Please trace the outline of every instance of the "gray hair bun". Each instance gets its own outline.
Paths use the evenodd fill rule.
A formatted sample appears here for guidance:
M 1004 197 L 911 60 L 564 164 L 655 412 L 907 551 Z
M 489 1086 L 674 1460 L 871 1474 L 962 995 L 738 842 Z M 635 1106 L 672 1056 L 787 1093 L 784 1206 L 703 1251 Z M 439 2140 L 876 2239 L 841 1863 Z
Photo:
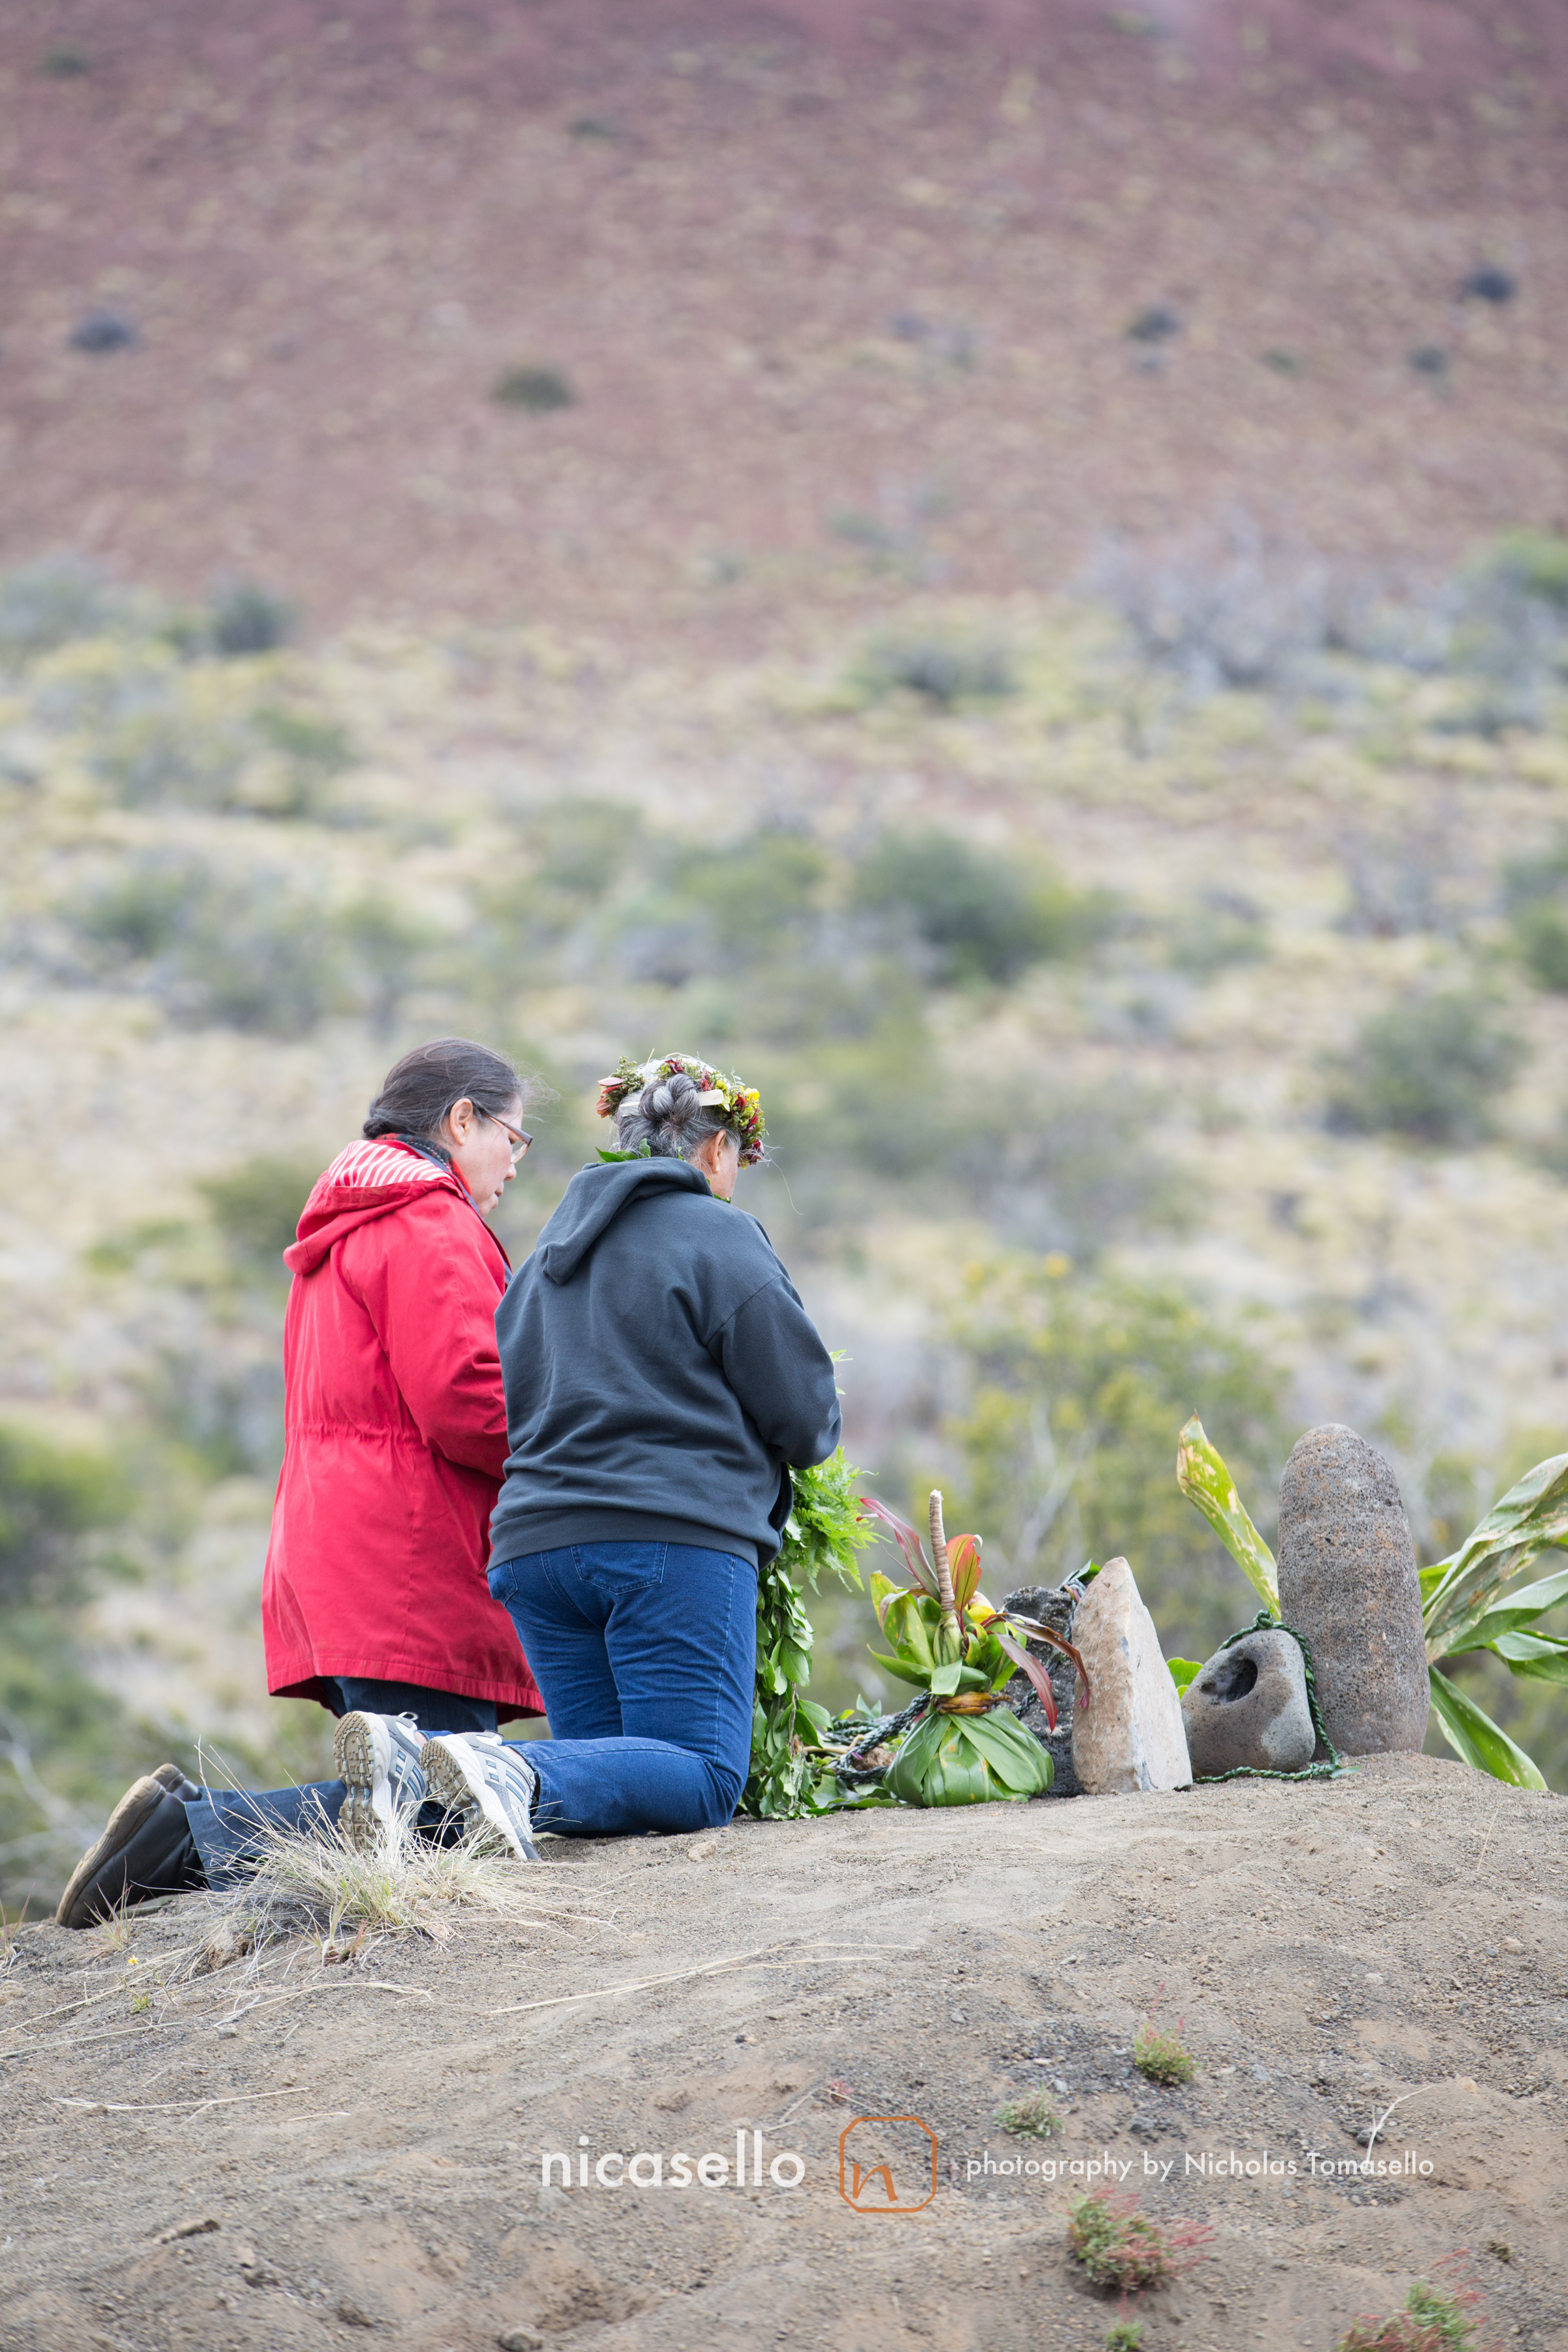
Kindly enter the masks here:
M 721 1104 L 704 1104 L 698 1083 L 682 1072 L 652 1082 L 637 1096 L 627 1096 L 616 1112 L 617 1147 L 624 1151 L 638 1151 L 645 1143 L 650 1155 L 689 1160 L 709 1139 L 722 1132 L 738 1132 Z

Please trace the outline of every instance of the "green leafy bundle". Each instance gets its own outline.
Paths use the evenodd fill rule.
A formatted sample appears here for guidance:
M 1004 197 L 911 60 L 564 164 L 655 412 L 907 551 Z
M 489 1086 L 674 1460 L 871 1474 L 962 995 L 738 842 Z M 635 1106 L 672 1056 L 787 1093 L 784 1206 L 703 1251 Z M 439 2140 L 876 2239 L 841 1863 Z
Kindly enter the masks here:
M 862 1475 L 847 1462 L 841 1448 L 821 1465 L 793 1473 L 794 1501 L 779 1553 L 759 1575 L 755 1685 L 751 1768 L 739 1809 L 752 1818 L 790 1818 L 833 1809 L 843 1801 L 839 1794 L 818 1795 L 816 1784 L 826 1764 L 821 1743 L 829 1720 L 826 1710 L 805 1698 L 814 1634 L 802 1600 L 805 1587 L 819 1591 L 822 1573 L 832 1572 L 847 1586 L 864 1588 L 857 1555 L 873 1538 L 861 1517 L 858 1491 Z
M 1502 1588 L 1551 1546 L 1568 1546 L 1568 1454 L 1540 1463 L 1503 1496 L 1454 1554 L 1420 1572 L 1420 1583 L 1432 1704 L 1447 1742 L 1463 1760 L 1501 1780 L 1542 1790 L 1547 1785 L 1536 1763 L 1436 1666 L 1437 1659 L 1488 1648 L 1522 1679 L 1568 1686 L 1568 1637 L 1540 1632 L 1539 1620 L 1568 1597 L 1568 1569 L 1504 1596 Z M 1273 1612 L 1279 1613 L 1275 1559 L 1249 1519 L 1228 1471 L 1194 1414 L 1180 1433 L 1177 1479 Z
M 912 1528 L 878 1504 L 868 1507 L 891 1528 L 913 1580 L 912 1590 L 901 1591 L 879 1573 L 872 1576 L 872 1595 L 889 1653 L 871 1653 L 887 1672 L 929 1694 L 927 1708 L 906 1732 L 882 1784 L 899 1801 L 925 1807 L 1027 1799 L 1051 1786 L 1052 1759 L 1002 1700 L 1003 1688 L 1020 1666 L 1031 1676 L 1051 1725 L 1056 1715 L 1048 1676 L 1022 1643 L 1035 1633 L 1067 1651 L 1083 1674 L 1078 1654 L 1060 1636 L 1029 1621 L 1010 1622 L 979 1595 L 980 1539 L 970 1534 L 947 1540 L 942 1527 L 941 1493 L 933 1490 L 929 1503 L 933 1568 Z

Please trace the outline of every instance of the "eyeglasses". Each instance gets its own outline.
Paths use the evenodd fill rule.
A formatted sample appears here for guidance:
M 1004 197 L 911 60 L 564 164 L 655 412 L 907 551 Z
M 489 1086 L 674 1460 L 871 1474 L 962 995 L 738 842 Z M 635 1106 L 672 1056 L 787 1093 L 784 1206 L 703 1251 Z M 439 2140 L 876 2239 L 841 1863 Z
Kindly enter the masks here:
M 511 1164 L 515 1167 L 529 1150 L 533 1139 L 530 1134 L 500 1118 L 497 1115 L 480 1109 L 480 1114 L 501 1128 L 513 1139 L 513 1147 L 510 1153 Z

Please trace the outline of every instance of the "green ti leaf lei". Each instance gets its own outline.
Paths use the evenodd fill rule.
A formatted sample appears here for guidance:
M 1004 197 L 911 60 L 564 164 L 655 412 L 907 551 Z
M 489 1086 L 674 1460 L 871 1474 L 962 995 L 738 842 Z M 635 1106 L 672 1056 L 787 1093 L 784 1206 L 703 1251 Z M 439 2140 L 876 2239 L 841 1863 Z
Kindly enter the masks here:
M 751 1769 L 739 1810 L 752 1818 L 794 1818 L 837 1809 L 846 1801 L 834 1781 L 821 1746 L 829 1714 L 806 1697 L 814 1634 L 802 1598 L 808 1584 L 815 1591 L 825 1570 L 836 1574 L 847 1587 L 864 1588 L 857 1553 L 874 1538 L 874 1530 L 858 1517 L 858 1501 L 864 1475 L 847 1463 L 841 1448 L 821 1465 L 793 1473 L 794 1503 L 780 1551 L 758 1577 L 756 1669 Z

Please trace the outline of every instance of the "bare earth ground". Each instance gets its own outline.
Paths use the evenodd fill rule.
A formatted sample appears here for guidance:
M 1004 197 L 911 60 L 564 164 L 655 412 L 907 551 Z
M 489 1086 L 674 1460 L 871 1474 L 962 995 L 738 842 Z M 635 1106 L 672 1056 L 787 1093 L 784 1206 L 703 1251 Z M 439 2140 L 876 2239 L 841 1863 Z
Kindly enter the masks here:
M 308 1943 L 147 1998 L 157 1962 L 206 1930 L 200 1899 L 137 1918 L 128 1939 L 26 1930 L 1 1992 L 5 2083 L 0 2340 L 9 2352 L 143 2347 L 206 2352 L 339 2341 L 466 2352 L 513 2329 L 577 2352 L 635 2347 L 1098 2347 L 1115 2312 L 1068 2263 L 1063 2218 L 1074 2182 L 974 2170 L 991 2158 L 1118 2159 L 1152 2215 L 1214 2225 L 1208 2253 L 1143 2307 L 1145 2347 L 1330 2347 L 1356 2312 L 1389 2309 L 1441 2257 L 1470 2248 L 1496 2340 L 1549 2352 L 1568 2348 L 1567 1805 L 1429 1759 L 1380 1759 L 1333 1784 L 1241 1783 L 1170 1796 L 731 1827 L 710 1841 L 549 1842 L 545 1867 L 563 1916 L 549 1937 L 462 1919 L 452 1942 L 391 1941 L 329 1969 Z M 760 2129 L 764 2158 L 798 2153 L 804 2185 L 540 2188 L 542 2151 L 721 2154 Z M 856 2211 L 839 2194 L 839 2137 L 857 2116 L 921 2116 L 937 2137 L 939 2190 L 919 2212 Z M 1182 2018 L 1200 2069 L 1190 2089 L 1160 2092 L 1132 2072 L 1128 2045 L 1163 1986 L 1160 2020 Z M 1067 2084 L 1065 2138 L 1011 2140 L 992 2121 L 999 2101 L 1040 2079 Z M 1310 2167 L 1359 2158 L 1354 2134 L 1393 2099 L 1388 2179 L 1326 2178 Z M 900 2195 L 923 2195 L 909 2125 L 873 2131 Z M 1228 2153 L 1298 2170 L 1215 2176 Z

